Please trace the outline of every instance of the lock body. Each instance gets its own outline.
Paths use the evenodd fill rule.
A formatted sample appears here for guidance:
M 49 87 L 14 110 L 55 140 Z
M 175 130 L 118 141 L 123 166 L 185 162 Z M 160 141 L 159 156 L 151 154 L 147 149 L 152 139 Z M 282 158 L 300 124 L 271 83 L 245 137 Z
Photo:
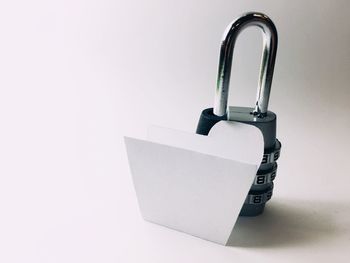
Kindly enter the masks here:
M 277 165 L 276 161 L 279 156 L 281 146 L 280 142 L 276 139 L 276 114 L 270 111 L 267 112 L 264 118 L 260 118 L 253 114 L 254 108 L 244 107 L 229 107 L 226 115 L 222 116 L 218 116 L 213 113 L 213 108 L 209 108 L 202 111 L 196 132 L 197 134 L 208 135 L 212 127 L 219 121 L 235 121 L 252 125 L 260 129 L 263 135 L 264 141 L 264 155 L 256 176 L 240 213 L 241 216 L 255 216 L 260 214 L 263 212 L 266 202 L 271 198 L 273 189 L 273 181 L 275 178 L 277 170 Z

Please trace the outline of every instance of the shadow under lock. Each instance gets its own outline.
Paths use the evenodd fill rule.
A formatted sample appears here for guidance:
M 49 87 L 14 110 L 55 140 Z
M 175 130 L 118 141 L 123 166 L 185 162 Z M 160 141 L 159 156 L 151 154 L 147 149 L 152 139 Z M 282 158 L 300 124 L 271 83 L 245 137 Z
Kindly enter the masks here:
M 261 214 L 264 210 L 265 204 L 272 197 L 273 187 L 273 181 L 276 175 L 277 167 L 276 161 L 280 154 L 281 144 L 276 137 L 276 114 L 268 110 L 268 105 L 277 49 L 278 39 L 276 27 L 269 17 L 261 13 L 252 12 L 244 14 L 226 28 L 221 45 L 218 70 L 218 74 L 214 108 L 209 108 L 202 111 L 196 131 L 197 134 L 207 135 L 212 127 L 221 120 L 241 122 L 255 126 L 261 130 L 264 140 L 264 155 L 256 176 L 239 215 L 241 216 L 255 216 Z M 257 26 L 263 31 L 263 45 L 262 60 L 260 70 L 256 103 L 254 108 L 246 107 L 228 107 L 227 103 L 233 53 L 236 40 L 241 31 L 250 26 Z

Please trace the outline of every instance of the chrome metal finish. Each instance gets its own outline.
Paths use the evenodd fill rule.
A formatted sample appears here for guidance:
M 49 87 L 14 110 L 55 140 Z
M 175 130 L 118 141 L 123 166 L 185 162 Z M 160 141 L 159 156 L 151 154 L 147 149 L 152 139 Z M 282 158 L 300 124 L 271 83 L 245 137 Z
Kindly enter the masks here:
M 222 40 L 220 52 L 219 61 L 217 84 L 214 108 L 214 114 L 218 116 L 224 116 L 227 112 L 228 108 L 227 106 L 229 86 L 234 46 L 239 33 L 249 26 L 258 26 L 263 32 L 263 48 L 260 71 L 258 85 L 258 89 L 255 107 L 253 113 L 259 117 L 264 117 L 267 111 L 275 61 L 277 49 L 278 39 L 277 32 L 275 26 L 268 16 L 261 13 L 253 12 L 244 14 L 239 18 L 230 24 L 226 29 Z

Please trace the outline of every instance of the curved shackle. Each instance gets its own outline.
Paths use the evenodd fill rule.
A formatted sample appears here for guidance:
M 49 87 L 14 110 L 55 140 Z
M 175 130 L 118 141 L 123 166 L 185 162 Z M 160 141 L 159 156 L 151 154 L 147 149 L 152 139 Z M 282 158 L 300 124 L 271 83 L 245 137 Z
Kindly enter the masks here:
M 228 110 L 227 104 L 231 70 L 233 53 L 236 40 L 240 32 L 246 28 L 252 26 L 257 26 L 263 31 L 263 47 L 257 93 L 255 108 L 252 114 L 262 117 L 266 116 L 268 105 L 272 80 L 277 49 L 278 39 L 276 27 L 269 17 L 261 13 L 252 12 L 250 13 L 246 13 L 229 25 L 226 29 L 222 41 L 220 51 L 217 84 L 214 108 L 214 114 L 218 116 L 224 116 Z

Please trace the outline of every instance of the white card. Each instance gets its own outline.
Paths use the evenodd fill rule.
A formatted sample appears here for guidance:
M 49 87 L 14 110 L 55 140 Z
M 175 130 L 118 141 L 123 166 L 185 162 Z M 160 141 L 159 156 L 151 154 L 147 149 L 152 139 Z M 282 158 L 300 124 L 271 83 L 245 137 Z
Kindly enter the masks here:
M 157 127 L 150 127 L 148 141 L 125 137 L 125 141 L 133 180 L 141 212 L 145 220 L 149 221 L 199 237 L 208 240 L 222 244 L 226 244 L 229 238 L 242 206 L 256 174 L 263 155 L 263 140 L 261 132 L 255 127 L 245 124 L 221 121 L 213 127 L 209 136 L 205 136 Z

